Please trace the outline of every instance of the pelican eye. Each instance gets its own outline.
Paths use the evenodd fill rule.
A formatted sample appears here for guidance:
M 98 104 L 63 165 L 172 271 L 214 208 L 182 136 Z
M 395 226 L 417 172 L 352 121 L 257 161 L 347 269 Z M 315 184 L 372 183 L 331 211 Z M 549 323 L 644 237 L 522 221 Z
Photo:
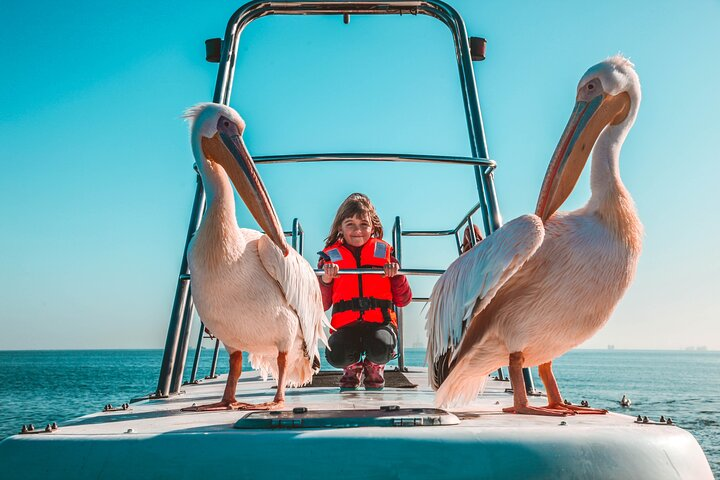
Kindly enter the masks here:
M 228 121 L 224 121 L 224 125 L 225 127 L 229 127 L 229 123 Z
M 590 90 L 594 89 L 594 85 L 591 83 L 587 85 L 588 90 Z

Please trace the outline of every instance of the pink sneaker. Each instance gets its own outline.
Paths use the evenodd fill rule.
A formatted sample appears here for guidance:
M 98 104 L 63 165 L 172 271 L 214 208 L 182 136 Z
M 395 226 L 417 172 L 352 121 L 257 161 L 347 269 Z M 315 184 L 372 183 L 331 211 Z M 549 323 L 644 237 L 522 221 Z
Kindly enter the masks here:
M 362 361 L 358 361 L 358 362 L 351 364 L 344 368 L 343 375 L 340 380 L 340 387 L 341 391 L 346 390 L 354 390 L 358 388 L 363 370 L 363 365 Z
M 363 364 L 364 370 L 364 385 L 367 390 L 382 390 L 384 386 L 384 372 L 385 364 L 378 364 L 365 359 Z

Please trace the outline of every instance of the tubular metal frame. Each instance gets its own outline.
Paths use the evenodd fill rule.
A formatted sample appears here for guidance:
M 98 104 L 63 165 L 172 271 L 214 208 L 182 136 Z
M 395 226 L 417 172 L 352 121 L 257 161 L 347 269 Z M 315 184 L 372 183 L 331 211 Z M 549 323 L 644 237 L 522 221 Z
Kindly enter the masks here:
M 261 164 L 328 162 L 403 162 L 426 163 L 436 163 L 479 166 L 483 166 L 491 170 L 496 167 L 496 163 L 492 160 L 483 158 L 448 156 L 395 154 L 357 153 L 351 154 L 347 153 L 337 153 L 333 154 L 308 154 L 265 156 L 252 157 L 255 164 Z
M 171 394 L 171 385 L 174 371 L 183 371 L 177 368 L 178 345 L 181 340 L 181 334 L 189 331 L 189 326 L 184 328 L 183 323 L 192 321 L 193 302 L 190 296 L 190 282 L 189 269 L 186 252 L 190 241 L 200 224 L 201 216 L 206 204 L 206 198 L 200 175 L 197 172 L 197 185 L 184 249 L 168 331 L 156 392 L 153 396 L 162 397 Z
M 370 1 L 273 1 L 255 0 L 244 5 L 233 14 L 228 23 L 223 40 L 213 102 L 229 105 L 236 64 L 238 45 L 242 31 L 253 21 L 268 15 L 426 15 L 441 21 L 450 29 L 454 42 L 472 157 L 451 157 L 386 154 L 326 154 L 271 156 L 255 158 L 256 163 L 375 161 L 392 161 L 473 165 L 479 201 L 473 211 L 465 217 L 472 228 L 471 214 L 481 209 L 485 231 L 488 235 L 501 226 L 502 222 L 493 180 L 493 171 L 496 165 L 489 157 L 476 86 L 468 36 L 464 22 L 456 10 L 441 0 L 406 1 L 400 0 Z M 156 396 L 166 396 L 179 391 L 184 363 L 179 357 L 186 354 L 194 308 L 189 289 L 189 275 L 186 256 L 188 244 L 200 221 L 205 199 L 202 183 L 198 181 L 195 203 L 191 216 L 166 343 Z M 393 235 L 396 257 L 401 258 L 401 236 L 433 236 L 454 234 L 459 251 L 461 243 L 458 233 L 460 226 L 452 231 L 402 232 L 400 220 L 397 216 Z M 302 254 L 304 236 L 299 222 L 294 222 L 291 233 L 294 247 Z M 403 339 L 399 334 L 400 366 L 404 370 Z M 215 374 L 219 344 L 216 340 L 211 376 Z M 398 313 L 398 324 L 402 326 L 402 309 Z M 419 274 L 407 268 L 406 274 Z M 531 381 L 527 389 L 535 391 Z M 471 242 L 475 240 L 471 227 Z

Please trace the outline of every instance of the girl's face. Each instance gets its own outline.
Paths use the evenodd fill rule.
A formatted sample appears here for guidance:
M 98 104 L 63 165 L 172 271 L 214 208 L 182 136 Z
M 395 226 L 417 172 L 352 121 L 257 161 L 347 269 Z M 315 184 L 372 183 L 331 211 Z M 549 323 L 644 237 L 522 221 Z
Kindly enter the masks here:
M 343 220 L 340 227 L 340 232 L 345 242 L 346 243 L 355 247 L 362 247 L 371 237 L 373 233 L 373 228 L 368 216 L 358 217 L 360 216 L 354 216 Z

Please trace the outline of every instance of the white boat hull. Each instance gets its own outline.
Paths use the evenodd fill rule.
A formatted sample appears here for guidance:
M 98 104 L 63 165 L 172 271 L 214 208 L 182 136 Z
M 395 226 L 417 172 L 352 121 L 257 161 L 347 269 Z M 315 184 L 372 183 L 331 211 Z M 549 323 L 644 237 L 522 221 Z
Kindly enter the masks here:
M 185 385 L 185 393 L 168 399 L 146 400 L 131 404 L 129 410 L 96 413 L 64 423 L 53 433 L 15 435 L 0 443 L 0 462 L 4 478 L 171 478 L 176 479 L 221 478 L 334 478 L 350 479 L 499 478 L 654 478 L 712 479 L 712 474 L 704 454 L 693 436 L 677 426 L 638 424 L 633 417 L 611 413 L 606 415 L 579 415 L 562 418 L 503 414 L 500 409 L 511 404 L 512 396 L 505 392 L 508 382 L 489 381 L 485 393 L 470 406 L 454 412 L 461 421 L 458 425 L 439 426 L 271 429 L 241 430 L 232 427 L 247 411 L 184 413 L 179 409 L 220 399 L 225 381 L 222 377 L 196 385 Z M 413 389 L 387 388 L 383 391 L 340 393 L 336 387 L 314 387 L 288 390 L 285 410 L 304 406 L 310 411 L 320 410 L 377 409 L 385 405 L 431 408 L 434 394 L 427 386 L 425 370 L 417 369 L 407 377 L 420 387 Z M 239 382 L 237 396 L 239 401 L 260 402 L 269 400 L 274 394 L 272 381 L 263 382 L 255 372 L 246 373 Z

